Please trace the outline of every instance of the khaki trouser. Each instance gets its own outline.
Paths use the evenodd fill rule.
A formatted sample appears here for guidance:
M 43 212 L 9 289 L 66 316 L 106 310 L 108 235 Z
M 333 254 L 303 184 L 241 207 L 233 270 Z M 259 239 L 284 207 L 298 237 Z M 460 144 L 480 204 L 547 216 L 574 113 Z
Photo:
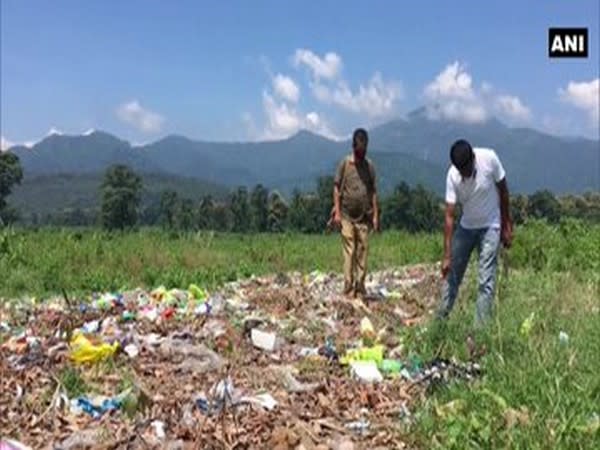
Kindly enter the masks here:
M 355 223 L 343 218 L 341 224 L 341 232 L 343 245 L 344 261 L 344 294 L 359 295 L 366 294 L 365 281 L 367 269 L 368 244 L 369 226 L 365 223 Z

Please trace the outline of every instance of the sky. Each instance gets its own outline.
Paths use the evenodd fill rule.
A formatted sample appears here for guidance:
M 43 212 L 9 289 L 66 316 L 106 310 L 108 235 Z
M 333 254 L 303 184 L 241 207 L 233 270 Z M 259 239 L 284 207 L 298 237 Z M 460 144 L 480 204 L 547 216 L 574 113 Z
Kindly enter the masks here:
M 195 139 L 218 141 L 270 140 L 284 138 L 304 128 L 334 139 L 346 138 L 356 126 L 371 127 L 401 117 L 422 106 L 432 120 L 447 119 L 477 124 L 494 116 L 510 126 L 535 128 L 553 134 L 599 138 L 600 2 L 596 0 L 421 1 L 417 2 L 303 0 L 204 1 L 116 0 L 0 0 L 0 130 L 3 148 L 16 143 L 31 145 L 50 133 L 82 134 L 98 128 L 139 145 L 171 134 L 180 134 Z M 548 27 L 588 27 L 590 47 L 588 59 L 548 59 Z

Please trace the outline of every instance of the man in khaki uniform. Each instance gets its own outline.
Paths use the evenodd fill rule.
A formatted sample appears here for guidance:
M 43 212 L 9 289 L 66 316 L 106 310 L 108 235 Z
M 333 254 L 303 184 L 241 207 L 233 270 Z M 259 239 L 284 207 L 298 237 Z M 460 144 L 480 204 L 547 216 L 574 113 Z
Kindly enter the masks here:
M 377 203 L 376 181 L 374 165 L 366 156 L 368 141 L 368 133 L 363 129 L 357 129 L 353 135 L 353 153 L 342 160 L 338 166 L 334 182 L 334 199 L 333 223 L 341 228 L 344 258 L 344 295 L 357 296 L 361 297 L 366 294 L 365 281 L 367 271 L 368 239 L 370 229 L 379 230 L 379 213 Z

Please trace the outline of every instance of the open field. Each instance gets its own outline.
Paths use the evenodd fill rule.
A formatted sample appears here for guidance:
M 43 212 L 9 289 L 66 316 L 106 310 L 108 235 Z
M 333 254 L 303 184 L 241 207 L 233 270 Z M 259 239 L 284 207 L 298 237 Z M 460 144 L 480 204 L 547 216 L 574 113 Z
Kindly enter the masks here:
M 376 328 L 387 326 L 386 341 L 403 344 L 402 361 L 416 356 L 426 362 L 437 356 L 465 361 L 469 357 L 465 339 L 472 334 L 478 346 L 485 345 L 487 352 L 479 359 L 484 375 L 471 383 L 460 382 L 413 396 L 410 421 L 391 418 L 383 430 L 399 441 L 412 448 L 597 448 L 600 444 L 600 350 L 600 227 L 566 221 L 555 227 L 536 222 L 517 229 L 514 246 L 502 261 L 497 296 L 497 317 L 485 331 L 474 332 L 472 327 L 476 289 L 474 271 L 468 273 L 452 316 L 444 327 L 426 320 L 410 326 L 392 314 L 395 307 L 406 308 L 405 298 L 372 303 L 370 317 Z M 213 291 L 229 280 L 282 272 L 340 271 L 341 251 L 338 236 L 278 235 L 245 236 L 212 234 L 174 235 L 154 230 L 119 235 L 90 230 L 71 231 L 49 230 L 34 231 L 6 230 L 0 233 L 0 299 L 49 298 L 64 289 L 71 298 L 85 300 L 92 291 L 123 291 L 140 287 L 151 289 L 161 285 L 186 289 L 191 282 Z M 416 290 L 411 296 L 422 295 L 425 319 L 434 307 L 439 285 L 435 264 L 441 256 L 441 236 L 386 232 L 371 239 L 370 267 L 374 271 L 423 263 L 427 277 L 422 290 Z M 297 317 L 296 329 L 282 332 L 288 340 L 299 327 L 309 332 L 304 345 L 321 346 L 325 331 L 302 321 L 318 309 L 342 311 L 336 342 L 338 349 L 351 345 L 359 333 L 359 323 L 365 312 L 349 309 L 337 300 L 329 304 L 314 293 L 299 296 L 297 305 L 290 290 L 273 288 L 248 297 L 262 311 L 283 318 Z M 377 400 L 362 401 L 361 389 L 351 382 L 347 369 L 293 360 L 304 380 L 313 381 L 326 375 L 330 384 L 314 402 L 307 400 L 301 405 L 324 415 L 328 404 L 335 419 L 357 409 Z M 222 355 L 239 363 L 239 376 L 274 364 L 250 345 L 238 328 L 235 335 L 242 355 L 225 349 Z M 62 361 L 58 379 L 73 392 L 84 391 L 98 381 L 99 373 Z M 261 386 L 281 401 L 282 413 L 268 412 L 265 419 L 276 426 L 286 426 L 297 397 L 281 397 L 265 377 Z M 112 378 L 133 379 L 144 374 L 139 365 L 116 363 L 105 369 Z M 401 386 L 387 380 L 383 388 L 370 390 L 390 401 Z M 378 439 L 374 429 L 369 437 L 348 434 L 358 448 L 366 448 Z M 51 395 L 28 407 L 42 413 L 50 403 Z M 13 407 L 11 393 L 4 390 L 0 400 L 0 408 Z M 383 426 L 374 407 L 371 416 L 372 427 Z M 531 331 L 522 330 L 523 322 L 533 314 Z M 202 385 L 204 378 L 194 378 L 194 391 Z M 221 355 L 219 343 L 207 342 Z M 182 385 L 176 396 L 188 395 Z M 26 442 L 27 435 L 12 434 Z M 292 362 L 285 351 L 283 361 Z M 558 339 L 562 331 L 569 339 Z M 171 431 L 175 425 L 167 419 Z

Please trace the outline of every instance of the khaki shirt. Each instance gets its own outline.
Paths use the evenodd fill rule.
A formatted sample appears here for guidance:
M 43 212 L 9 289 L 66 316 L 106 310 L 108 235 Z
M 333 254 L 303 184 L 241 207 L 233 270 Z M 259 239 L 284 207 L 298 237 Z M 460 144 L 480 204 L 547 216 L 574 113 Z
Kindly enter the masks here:
M 356 163 L 352 154 L 342 160 L 338 166 L 334 180 L 340 191 L 340 205 L 342 217 L 353 222 L 371 222 L 373 213 L 373 197 L 376 192 L 376 178 L 375 169 L 373 164 L 368 158 Z

